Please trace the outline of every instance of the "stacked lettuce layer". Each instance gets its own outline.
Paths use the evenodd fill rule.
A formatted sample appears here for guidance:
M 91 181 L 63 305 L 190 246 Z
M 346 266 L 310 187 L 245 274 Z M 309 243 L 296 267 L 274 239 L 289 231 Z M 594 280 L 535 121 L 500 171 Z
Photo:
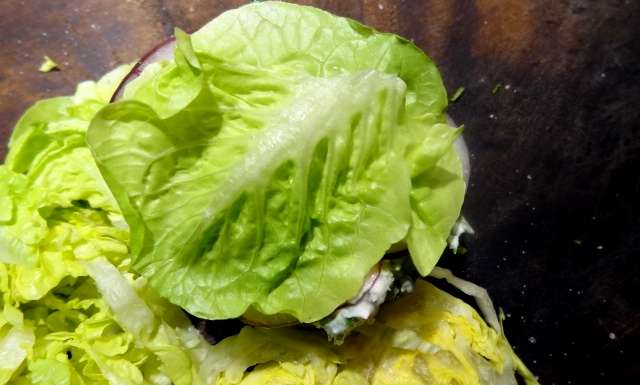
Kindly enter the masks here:
M 446 93 L 434 64 L 410 42 L 312 8 L 269 2 L 247 6 L 221 15 L 191 37 L 178 31 L 175 59 L 150 64 L 139 77 L 127 84 L 122 101 L 109 104 L 112 94 L 132 68 L 121 66 L 97 82 L 81 82 L 74 96 L 41 100 L 26 112 L 14 129 L 6 162 L 0 166 L 0 384 L 350 384 L 442 383 L 475 384 L 515 384 L 514 369 L 522 368 L 501 332 L 487 326 L 473 309 L 427 283 L 418 282 L 416 292 L 383 310 L 376 325 L 361 328 L 339 348 L 314 334 L 291 329 L 266 330 L 247 328 L 211 347 L 191 325 L 183 310 L 210 319 L 236 318 L 250 311 L 309 322 L 320 319 L 357 293 L 366 274 L 393 243 L 405 242 L 417 269 L 425 276 L 432 270 L 458 217 L 465 189 L 460 163 L 452 144 L 460 133 L 445 122 Z

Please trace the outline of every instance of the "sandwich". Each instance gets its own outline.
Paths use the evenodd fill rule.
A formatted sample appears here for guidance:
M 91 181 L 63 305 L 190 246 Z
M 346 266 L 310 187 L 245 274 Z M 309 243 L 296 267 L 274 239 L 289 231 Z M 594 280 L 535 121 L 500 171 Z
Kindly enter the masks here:
M 447 94 L 435 64 L 412 42 L 311 7 L 263 1 L 226 12 L 191 35 L 180 30 L 133 65 L 120 66 L 96 82 L 82 82 L 73 96 L 42 100 L 29 109 L 14 127 L 5 164 L 0 167 L 0 286 L 3 309 L 0 318 L 0 367 L 0 383 L 131 384 L 411 384 L 415 383 L 516 384 L 516 371 L 529 383 L 537 382 L 508 345 L 500 320 L 483 290 L 435 266 L 441 255 L 468 228 L 460 215 L 469 176 L 469 162 L 461 131 L 446 118 Z M 486 323 L 474 309 L 422 279 L 444 278 L 477 299 Z M 229 320 L 247 325 L 225 336 L 211 338 L 193 325 L 195 319 L 215 329 Z

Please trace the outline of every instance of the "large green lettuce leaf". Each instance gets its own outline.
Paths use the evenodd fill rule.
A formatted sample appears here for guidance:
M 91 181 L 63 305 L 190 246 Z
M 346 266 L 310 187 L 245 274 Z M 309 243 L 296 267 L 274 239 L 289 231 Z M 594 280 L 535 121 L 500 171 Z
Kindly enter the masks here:
M 451 227 L 458 217 L 464 191 L 459 161 L 451 145 L 459 133 L 444 124 L 445 92 L 434 64 L 413 44 L 394 35 L 378 33 L 359 24 L 313 8 L 271 2 L 247 6 L 224 14 L 190 37 L 179 33 L 175 60 L 153 64 L 125 89 L 125 99 L 99 111 L 88 131 L 87 141 L 131 228 L 131 248 L 135 266 L 162 295 L 196 315 L 212 319 L 232 318 L 254 310 L 266 314 L 288 314 L 304 322 L 318 321 L 357 293 L 366 274 L 392 244 L 406 239 L 418 270 L 427 275 L 441 254 Z
M 365 275 L 391 244 L 404 238 L 409 226 L 409 177 L 397 144 L 399 105 L 404 90 L 402 84 L 378 72 L 330 79 L 310 79 L 287 91 L 286 104 L 275 116 L 263 112 L 264 107 L 246 107 L 248 116 L 253 115 L 256 127 L 247 127 L 238 123 L 233 110 L 229 116 L 214 110 L 226 108 L 205 92 L 195 106 L 164 120 L 143 104 L 128 101 L 107 107 L 97 115 L 87 137 L 111 186 L 121 185 L 142 223 L 132 223 L 133 248 L 138 255 L 135 265 L 163 295 L 197 315 L 209 318 L 233 318 L 242 315 L 251 304 L 268 314 L 288 313 L 307 323 L 321 318 L 357 292 Z M 195 119 L 193 111 L 202 112 L 205 104 L 211 109 L 205 119 Z M 256 78 L 255 83 L 271 80 Z
M 446 92 L 436 66 L 426 55 L 411 42 L 393 34 L 381 33 L 350 19 L 336 17 L 319 9 L 278 2 L 268 2 L 264 4 L 255 4 L 227 12 L 211 22 L 193 35 L 194 49 L 236 64 L 247 64 L 273 68 L 286 72 L 297 72 L 326 77 L 372 69 L 398 76 L 406 85 L 406 121 L 409 131 L 406 157 L 411 163 L 413 189 L 411 193 L 412 226 L 406 240 L 416 267 L 422 275 L 427 275 L 435 265 L 446 245 L 446 238 L 459 215 L 466 187 L 462 178 L 460 160 L 451 145 L 456 136 L 446 124 L 443 112 L 447 104 Z

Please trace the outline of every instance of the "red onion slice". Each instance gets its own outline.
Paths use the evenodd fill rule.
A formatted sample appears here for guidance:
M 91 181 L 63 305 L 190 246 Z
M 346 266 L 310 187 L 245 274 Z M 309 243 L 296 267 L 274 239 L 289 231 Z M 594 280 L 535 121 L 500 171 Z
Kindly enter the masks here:
M 118 86 L 110 101 L 111 103 L 119 100 L 123 97 L 125 86 L 138 77 L 143 72 L 145 68 L 152 64 L 160 61 L 173 59 L 176 45 L 175 37 L 170 37 L 155 47 L 147 53 L 136 63 L 128 74 Z

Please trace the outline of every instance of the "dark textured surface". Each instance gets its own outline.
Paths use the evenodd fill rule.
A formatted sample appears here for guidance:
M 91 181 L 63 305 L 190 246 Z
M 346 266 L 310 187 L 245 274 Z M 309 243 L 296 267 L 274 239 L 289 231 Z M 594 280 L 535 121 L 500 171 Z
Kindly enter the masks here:
M 640 382 L 640 283 L 640 177 L 640 105 L 640 56 L 639 29 L 640 1 L 629 1 L 419 0 L 353 1 L 303 1 L 413 39 L 438 63 L 450 92 L 461 85 L 467 89 L 449 113 L 467 126 L 466 137 L 472 152 L 473 176 L 465 211 L 478 233 L 467 240 L 470 252 L 462 257 L 446 256 L 443 262 L 460 274 L 488 288 L 494 300 L 507 313 L 506 328 L 512 344 L 544 384 L 635 384 Z M 4 0 L 0 12 L 0 137 L 6 138 L 19 115 L 30 104 L 43 97 L 71 93 L 77 81 L 98 76 L 117 64 L 135 59 L 171 32 L 174 25 L 192 31 L 216 15 L 245 1 L 123 1 L 119 0 L 35 1 Z M 60 72 L 42 74 L 36 71 L 44 54 L 50 55 L 64 67 Z M 498 82 L 505 86 L 495 96 L 491 91 Z

